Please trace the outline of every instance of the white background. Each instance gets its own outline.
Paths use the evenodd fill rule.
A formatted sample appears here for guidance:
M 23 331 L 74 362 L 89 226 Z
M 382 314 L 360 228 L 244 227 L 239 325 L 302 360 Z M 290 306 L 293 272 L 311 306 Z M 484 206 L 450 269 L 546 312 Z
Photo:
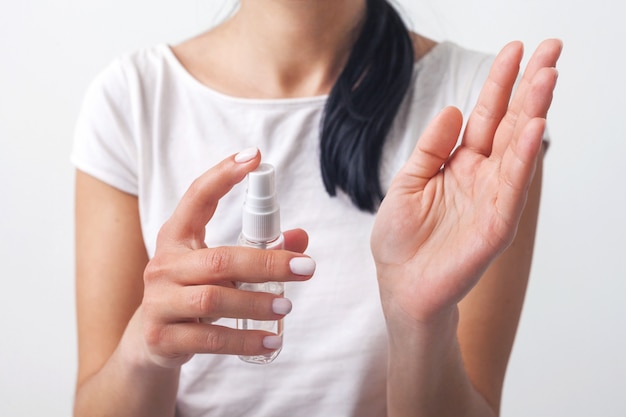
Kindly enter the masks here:
M 565 41 L 558 86 L 549 121 L 553 143 L 546 159 L 544 196 L 542 205 L 536 255 L 526 303 L 505 387 L 503 416 L 626 417 L 626 242 L 626 192 L 623 162 L 626 151 L 626 88 L 624 46 L 626 30 L 618 0 L 485 0 L 478 2 L 443 0 L 405 0 L 400 1 L 417 30 L 438 40 L 448 39 L 475 49 L 494 53 L 509 40 L 522 39 L 530 52 L 544 37 L 559 37 Z M 69 162 L 73 126 L 85 88 L 98 71 L 118 55 L 159 42 L 174 43 L 200 31 L 219 20 L 215 13 L 224 11 L 222 0 L 105 0 L 0 0 L 0 416 L 70 416 L 76 365 L 73 268 L 73 169 Z

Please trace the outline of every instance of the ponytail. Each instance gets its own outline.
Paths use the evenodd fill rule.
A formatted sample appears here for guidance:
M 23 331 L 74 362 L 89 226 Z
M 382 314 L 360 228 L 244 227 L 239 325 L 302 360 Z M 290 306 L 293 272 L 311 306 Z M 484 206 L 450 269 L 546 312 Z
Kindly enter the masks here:
M 374 213 L 384 196 L 379 177 L 380 162 L 386 137 L 411 81 L 414 64 L 413 44 L 408 30 L 396 10 L 385 0 L 367 0 L 367 10 L 364 24 L 343 70 L 331 91 L 324 110 L 321 129 L 320 148 L 320 160 L 323 182 L 328 193 L 335 197 L 337 188 L 347 193 L 357 208 Z

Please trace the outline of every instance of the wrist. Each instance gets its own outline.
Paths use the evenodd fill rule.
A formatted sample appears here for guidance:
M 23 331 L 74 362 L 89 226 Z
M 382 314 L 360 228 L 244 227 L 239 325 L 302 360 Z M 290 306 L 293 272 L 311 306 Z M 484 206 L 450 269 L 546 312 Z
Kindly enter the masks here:
M 457 302 L 443 303 L 435 297 L 425 297 L 420 288 L 415 289 L 390 286 L 395 280 L 387 279 L 384 286 L 379 274 L 379 285 L 381 304 L 388 330 L 393 333 L 397 332 L 401 334 L 405 332 L 416 333 L 429 333 L 457 327 L 459 317 Z
M 425 316 L 417 316 L 407 313 L 400 305 L 394 304 L 383 308 L 385 317 L 389 342 L 392 349 L 396 348 L 405 349 L 417 344 L 422 345 L 439 345 L 443 344 L 456 345 L 457 341 L 457 331 L 459 320 L 459 314 L 458 307 L 455 305 L 447 309 Z
M 117 347 L 112 354 L 99 370 L 78 383 L 75 402 L 75 415 L 112 415 L 119 416 L 123 415 L 144 416 L 173 416 L 175 412 L 175 406 L 180 374 L 180 368 L 167 368 L 159 366 L 143 353 L 141 325 L 137 311 L 130 321 Z

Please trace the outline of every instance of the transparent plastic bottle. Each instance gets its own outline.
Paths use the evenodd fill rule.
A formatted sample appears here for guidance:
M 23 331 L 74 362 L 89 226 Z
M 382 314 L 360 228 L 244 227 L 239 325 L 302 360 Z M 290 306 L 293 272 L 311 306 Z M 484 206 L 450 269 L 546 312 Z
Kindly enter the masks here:
M 257 169 L 248 175 L 248 182 L 243 211 L 242 231 L 238 240 L 238 245 L 265 250 L 284 249 L 284 239 L 280 229 L 280 212 L 275 189 L 275 171 L 273 165 L 262 163 Z M 260 330 L 267 331 L 282 337 L 283 333 L 283 320 L 266 321 L 247 319 L 237 319 L 237 329 Z M 258 283 L 238 282 L 238 288 L 243 290 L 276 294 L 282 296 L 284 292 L 284 282 L 270 282 Z M 279 355 L 281 348 L 268 354 L 253 356 L 240 356 L 240 359 L 246 362 L 258 364 L 266 364 L 271 362 Z

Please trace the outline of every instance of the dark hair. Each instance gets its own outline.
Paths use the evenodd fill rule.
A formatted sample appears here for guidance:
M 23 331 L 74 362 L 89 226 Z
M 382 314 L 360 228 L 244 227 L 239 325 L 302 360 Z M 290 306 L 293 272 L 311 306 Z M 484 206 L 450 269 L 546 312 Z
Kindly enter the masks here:
M 321 129 L 320 148 L 320 161 L 323 180 L 327 192 L 332 196 L 336 195 L 337 187 L 347 193 L 355 205 L 361 210 L 374 212 L 384 197 L 379 177 L 379 172 L 383 146 L 391 125 L 411 82 L 414 63 L 413 44 L 408 30 L 397 11 L 385 0 L 367 0 L 367 11 L 361 32 L 353 47 L 345 67 L 331 90 L 324 112 Z

